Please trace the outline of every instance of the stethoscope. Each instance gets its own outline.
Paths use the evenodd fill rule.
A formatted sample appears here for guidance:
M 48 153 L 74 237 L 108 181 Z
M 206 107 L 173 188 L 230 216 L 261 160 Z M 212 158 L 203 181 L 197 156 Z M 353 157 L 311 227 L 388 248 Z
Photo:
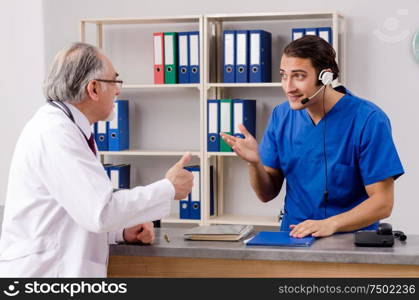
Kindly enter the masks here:
M 89 140 L 83 131 L 75 121 L 74 117 L 72 113 L 68 107 L 61 101 L 49 99 L 47 99 L 47 103 L 61 110 L 77 127 L 80 131 L 84 137 L 90 149 L 89 143 Z

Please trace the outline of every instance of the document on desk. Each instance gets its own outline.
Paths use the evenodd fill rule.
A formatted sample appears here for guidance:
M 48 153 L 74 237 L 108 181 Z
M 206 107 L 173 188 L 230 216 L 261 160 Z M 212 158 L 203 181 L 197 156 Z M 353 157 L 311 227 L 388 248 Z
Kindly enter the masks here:
M 253 230 L 253 225 L 205 225 L 201 226 L 195 227 L 187 231 L 184 235 L 185 239 L 190 240 L 218 241 L 237 241 L 246 236 Z
M 310 236 L 302 238 L 295 238 L 290 236 L 288 231 L 271 232 L 267 231 L 260 232 L 252 238 L 244 241 L 245 245 L 259 245 L 272 246 L 295 247 L 309 247 L 315 240 L 315 238 Z

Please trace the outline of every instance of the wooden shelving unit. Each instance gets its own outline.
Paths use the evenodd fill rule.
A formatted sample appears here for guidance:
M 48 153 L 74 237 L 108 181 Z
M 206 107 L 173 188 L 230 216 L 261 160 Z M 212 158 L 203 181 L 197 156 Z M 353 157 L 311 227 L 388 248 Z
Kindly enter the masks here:
M 265 90 L 277 89 L 281 91 L 282 86 L 281 82 L 256 83 L 223 83 L 220 67 L 222 60 L 222 32 L 227 28 L 233 27 L 239 24 L 264 29 L 264 24 L 271 22 L 277 24 L 278 32 L 272 32 L 274 38 L 281 31 L 281 26 L 284 22 L 319 21 L 326 22 L 332 28 L 333 36 L 333 46 L 336 52 L 341 70 L 341 82 L 344 82 L 345 60 L 345 24 L 343 16 L 333 11 L 328 12 L 285 12 L 238 14 L 220 14 L 168 17 L 113 19 L 89 19 L 81 20 L 80 25 L 81 41 L 86 41 L 86 26 L 91 25 L 95 26 L 96 45 L 102 49 L 104 45 L 104 31 L 107 26 L 144 25 L 163 25 L 180 24 L 193 23 L 200 32 L 200 74 L 201 82 L 197 84 L 155 84 L 145 83 L 123 84 L 123 90 L 132 93 L 147 91 L 152 93 L 167 90 L 179 92 L 197 89 L 199 105 L 199 130 L 200 134 L 199 149 L 181 151 L 168 149 L 163 151 L 159 150 L 154 151 L 138 149 L 116 152 L 105 151 L 100 153 L 102 158 L 110 156 L 151 157 L 179 157 L 189 151 L 193 156 L 198 157 L 201 168 L 201 220 L 189 220 L 179 219 L 178 214 L 173 214 L 162 221 L 166 223 L 219 224 L 249 224 L 263 226 L 278 226 L 278 217 L 274 215 L 268 216 L 257 216 L 250 214 L 236 214 L 224 213 L 224 203 L 230 199 L 225 199 L 224 194 L 226 179 L 224 175 L 225 161 L 231 159 L 238 159 L 236 154 L 232 152 L 207 152 L 207 99 L 222 99 L 227 91 L 241 89 L 247 91 L 257 89 L 262 100 Z M 215 166 L 218 186 L 217 196 L 218 214 L 214 217 L 209 217 L 209 168 L 211 164 Z M 273 55 L 280 55 L 274 52 Z M 279 214 L 280 206 L 277 211 Z M 275 68 L 280 66 L 271 66 Z

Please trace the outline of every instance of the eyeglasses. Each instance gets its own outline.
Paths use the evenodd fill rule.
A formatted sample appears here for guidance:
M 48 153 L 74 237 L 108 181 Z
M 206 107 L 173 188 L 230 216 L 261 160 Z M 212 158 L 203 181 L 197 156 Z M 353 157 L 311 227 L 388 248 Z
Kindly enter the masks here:
M 117 80 L 101 79 L 94 79 L 97 81 L 108 83 L 115 83 L 118 89 L 121 89 L 122 87 L 123 81 L 121 80 Z

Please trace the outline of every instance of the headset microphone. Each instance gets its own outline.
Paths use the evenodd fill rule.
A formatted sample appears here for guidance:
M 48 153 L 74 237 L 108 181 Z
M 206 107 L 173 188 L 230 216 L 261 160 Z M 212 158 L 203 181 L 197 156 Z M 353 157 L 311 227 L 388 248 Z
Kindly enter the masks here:
M 333 73 L 329 71 L 325 70 L 322 70 L 319 75 L 318 79 L 322 82 L 323 86 L 316 91 L 316 93 L 309 97 L 305 98 L 302 101 L 301 99 L 301 104 L 303 104 L 303 105 L 307 103 L 313 98 L 323 89 L 329 84 L 333 81 Z
M 307 103 L 313 98 L 324 88 L 325 88 L 325 85 L 323 85 L 320 89 L 319 88 L 317 92 L 316 90 L 316 93 L 309 97 L 302 100 L 301 99 L 301 104 L 303 104 L 303 105 Z

